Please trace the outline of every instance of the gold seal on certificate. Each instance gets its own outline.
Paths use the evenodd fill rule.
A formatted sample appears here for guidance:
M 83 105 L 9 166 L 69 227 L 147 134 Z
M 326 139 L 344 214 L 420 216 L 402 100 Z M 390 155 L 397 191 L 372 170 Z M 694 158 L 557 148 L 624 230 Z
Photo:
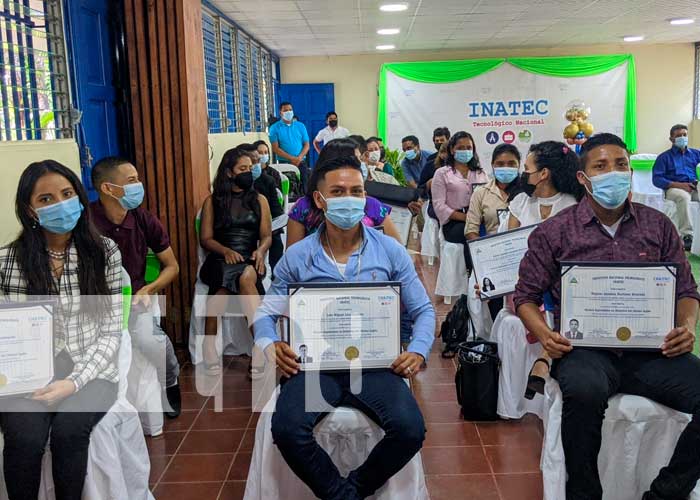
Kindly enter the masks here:
M 616 335 L 619 340 L 625 342 L 629 341 L 632 335 L 630 329 L 626 327 L 622 327 L 617 330 L 617 334 Z
M 362 368 L 389 368 L 400 352 L 400 282 L 366 282 L 344 283 L 294 283 L 289 286 L 289 341 L 292 348 L 299 356 L 299 362 L 302 370 L 343 370 L 358 366 Z
M 537 226 L 533 225 L 469 241 L 468 245 L 476 280 L 480 287 L 481 300 L 487 300 L 497 298 L 512 293 L 518 280 L 518 275 L 520 263 L 528 248 L 527 242 L 530 235 Z
M 560 331 L 565 338 L 569 339 L 574 347 L 593 347 L 619 349 L 659 349 L 668 333 L 674 328 L 676 297 L 676 266 L 672 264 L 622 263 L 572 263 L 562 262 Z

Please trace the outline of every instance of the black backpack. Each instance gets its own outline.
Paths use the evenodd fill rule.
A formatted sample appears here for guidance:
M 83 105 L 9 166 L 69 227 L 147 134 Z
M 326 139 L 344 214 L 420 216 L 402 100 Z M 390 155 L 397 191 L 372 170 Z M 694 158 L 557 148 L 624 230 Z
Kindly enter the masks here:
M 456 352 L 458 345 L 467 340 L 470 329 L 471 320 L 468 305 L 468 296 L 464 293 L 457 301 L 450 312 L 447 315 L 441 326 L 440 333 L 444 346 L 443 354 Z
M 289 189 L 288 200 L 290 204 L 295 202 L 300 198 L 304 196 L 304 187 L 302 184 L 300 179 L 294 174 L 288 175 L 290 188 Z

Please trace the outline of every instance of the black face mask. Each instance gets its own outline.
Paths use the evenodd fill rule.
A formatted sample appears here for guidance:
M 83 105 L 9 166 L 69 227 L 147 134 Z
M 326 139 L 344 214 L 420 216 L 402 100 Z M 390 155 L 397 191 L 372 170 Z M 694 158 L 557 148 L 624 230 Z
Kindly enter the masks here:
M 236 186 L 245 191 L 250 190 L 254 183 L 252 172 L 244 172 L 246 173 L 239 174 L 234 178 L 234 182 Z
M 530 173 L 526 172 L 522 172 L 520 179 L 520 188 L 528 197 L 532 197 L 537 186 L 529 183 Z
M 328 123 L 331 128 L 334 128 L 338 126 L 338 121 L 337 119 L 335 120 L 329 120 L 329 122 Z
M 436 152 L 439 152 L 442 145 L 442 143 L 440 143 L 434 142 L 434 145 Z

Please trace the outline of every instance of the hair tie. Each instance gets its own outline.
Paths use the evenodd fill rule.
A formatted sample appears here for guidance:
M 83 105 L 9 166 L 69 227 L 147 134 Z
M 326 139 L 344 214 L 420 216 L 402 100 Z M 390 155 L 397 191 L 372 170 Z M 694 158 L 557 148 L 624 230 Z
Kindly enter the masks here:
M 569 150 L 570 151 L 568 147 L 567 146 L 563 146 L 562 150 L 564 154 L 568 154 Z

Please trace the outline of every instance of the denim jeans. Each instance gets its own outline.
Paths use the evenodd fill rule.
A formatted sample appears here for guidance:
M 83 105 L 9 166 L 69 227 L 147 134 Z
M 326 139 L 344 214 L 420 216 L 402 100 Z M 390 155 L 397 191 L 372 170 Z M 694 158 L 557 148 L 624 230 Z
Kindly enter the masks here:
M 316 496 L 324 500 L 355 500 L 370 496 L 395 474 L 403 468 L 421 448 L 426 430 L 422 415 L 414 398 L 404 380 L 388 370 L 363 372 L 361 390 L 356 395 L 350 390 L 350 374 L 321 372 L 314 386 L 306 383 L 312 376 L 302 372 L 288 380 L 283 384 L 272 421 L 272 436 L 286 462 L 299 478 L 306 483 Z M 327 453 L 318 445 L 313 434 L 314 426 L 335 407 L 348 406 L 361 410 L 385 431 L 385 436 L 372 450 L 364 463 L 349 474 L 348 478 L 343 478 Z M 310 411 L 306 411 L 305 401 L 311 401 Z M 324 399 L 327 407 L 321 408 Z
M 150 310 L 133 309 L 129 319 L 129 329 L 133 346 L 156 368 L 157 376 L 161 387 L 166 388 L 175 386 L 178 382 L 180 366 L 171 341 L 159 324 L 159 318 L 155 318 Z
M 680 437 L 669 465 L 663 468 L 651 486 L 651 491 L 658 499 L 669 500 L 687 499 L 700 476 L 700 359 L 691 354 L 669 359 L 657 353 L 627 352 L 620 354 L 610 351 L 577 348 L 554 364 L 552 374 L 559 382 L 563 396 L 562 423 L 562 439 L 568 476 L 566 488 L 567 500 L 600 500 L 603 493 L 598 472 L 597 461 L 601 443 L 601 428 L 609 397 L 617 393 L 623 393 L 643 396 L 678 411 L 691 414 L 693 418 Z

